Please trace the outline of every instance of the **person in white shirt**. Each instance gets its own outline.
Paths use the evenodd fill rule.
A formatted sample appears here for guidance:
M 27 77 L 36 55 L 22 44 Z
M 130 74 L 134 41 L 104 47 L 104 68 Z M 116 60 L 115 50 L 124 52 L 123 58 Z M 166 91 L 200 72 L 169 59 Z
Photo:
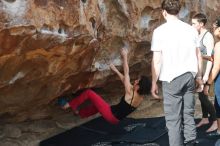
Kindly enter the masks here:
M 202 55 L 211 57 L 213 51 L 214 45 L 214 40 L 213 36 L 206 28 L 207 19 L 206 15 L 202 13 L 198 13 L 192 17 L 192 26 L 196 28 L 199 33 L 200 50 L 202 54 Z M 218 128 L 217 123 L 216 114 L 214 106 L 210 100 L 209 100 L 207 95 L 204 94 L 204 92 L 199 92 L 199 99 L 201 103 L 202 115 L 202 120 L 197 124 L 197 128 L 201 126 L 209 123 L 208 114 L 210 115 L 210 121 L 212 124 L 210 128 L 205 132 L 209 132 L 214 131 Z M 203 59 L 203 74 L 202 72 L 203 77 L 202 77 L 204 85 L 207 81 L 212 67 L 212 62 L 205 59 Z
M 162 82 L 162 89 L 164 101 L 164 108 L 166 123 L 168 129 L 169 141 L 170 146 L 192 146 L 196 145 L 196 127 L 194 119 L 194 112 L 195 100 L 194 96 L 195 88 L 195 77 L 199 77 L 197 81 L 201 83 L 202 58 L 201 53 L 199 49 L 198 36 L 198 32 L 193 27 L 186 23 L 181 21 L 177 16 L 181 8 L 180 2 L 176 0 L 164 0 L 161 5 L 162 9 L 162 14 L 166 21 L 166 22 L 155 29 L 153 33 L 151 48 L 153 52 L 152 67 L 152 85 L 151 92 L 152 96 L 158 99 L 160 98 L 158 92 L 158 87 L 157 83 L 158 79 Z

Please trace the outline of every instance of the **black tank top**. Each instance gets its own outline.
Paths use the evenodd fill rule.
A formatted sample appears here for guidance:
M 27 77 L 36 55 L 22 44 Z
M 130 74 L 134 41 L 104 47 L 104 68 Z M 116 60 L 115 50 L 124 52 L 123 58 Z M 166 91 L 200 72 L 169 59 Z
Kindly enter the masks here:
M 130 104 L 128 104 L 125 100 L 125 96 L 123 96 L 118 104 L 114 105 L 111 106 L 111 110 L 114 116 L 119 120 L 123 119 L 124 118 L 135 110 L 136 108 L 132 106 L 131 105 L 133 98 L 134 94 L 134 90 L 133 92 L 132 99 Z

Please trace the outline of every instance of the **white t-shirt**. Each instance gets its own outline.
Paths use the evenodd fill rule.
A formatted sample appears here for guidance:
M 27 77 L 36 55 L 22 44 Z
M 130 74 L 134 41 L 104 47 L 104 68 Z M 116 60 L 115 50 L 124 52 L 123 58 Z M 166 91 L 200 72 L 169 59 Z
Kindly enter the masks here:
M 175 78 L 187 72 L 192 72 L 194 76 L 195 76 L 198 71 L 198 62 L 196 52 L 196 48 L 199 47 L 198 34 L 197 30 L 188 24 L 177 19 L 178 20 L 171 20 L 160 26 L 154 30 L 153 35 L 151 47 L 152 52 L 153 51 L 161 51 L 162 55 L 162 61 L 160 73 L 159 78 L 159 80 L 163 81 L 167 81 L 169 82 L 173 80 Z

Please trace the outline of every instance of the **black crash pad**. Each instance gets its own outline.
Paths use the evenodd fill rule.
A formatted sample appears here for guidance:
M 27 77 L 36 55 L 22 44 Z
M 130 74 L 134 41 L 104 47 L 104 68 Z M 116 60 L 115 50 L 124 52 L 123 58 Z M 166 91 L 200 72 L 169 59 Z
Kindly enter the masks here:
M 127 118 L 123 120 L 117 125 L 113 125 L 108 123 L 101 117 L 90 121 L 89 122 L 73 128 L 62 133 L 40 142 L 40 146 L 169 146 L 167 130 L 165 125 L 165 121 L 164 117 L 150 118 L 137 119 Z M 205 132 L 209 125 L 201 127 L 197 130 L 198 134 L 198 139 L 199 143 L 198 146 L 215 146 L 215 142 L 217 141 L 218 137 L 212 138 L 208 138 Z

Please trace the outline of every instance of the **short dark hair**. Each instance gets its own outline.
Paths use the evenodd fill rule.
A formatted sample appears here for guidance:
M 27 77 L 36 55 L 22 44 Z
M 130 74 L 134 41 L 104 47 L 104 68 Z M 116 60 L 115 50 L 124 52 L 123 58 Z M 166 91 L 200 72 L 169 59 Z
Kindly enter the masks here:
M 140 78 L 138 85 L 139 85 L 139 88 L 137 92 L 138 92 L 138 94 L 142 95 L 146 95 L 150 93 L 151 87 L 151 82 L 148 77 L 142 75 Z
M 215 23 L 214 24 L 218 27 L 220 27 L 220 17 L 218 17 L 215 21 Z
M 180 4 L 179 0 L 164 0 L 161 5 L 162 10 L 166 10 L 168 14 L 175 15 L 177 15 L 179 12 L 181 8 L 181 4 Z
M 192 19 L 197 19 L 197 21 L 204 24 L 204 26 L 207 22 L 207 18 L 206 15 L 202 13 L 197 13 L 199 14 L 194 15 Z

